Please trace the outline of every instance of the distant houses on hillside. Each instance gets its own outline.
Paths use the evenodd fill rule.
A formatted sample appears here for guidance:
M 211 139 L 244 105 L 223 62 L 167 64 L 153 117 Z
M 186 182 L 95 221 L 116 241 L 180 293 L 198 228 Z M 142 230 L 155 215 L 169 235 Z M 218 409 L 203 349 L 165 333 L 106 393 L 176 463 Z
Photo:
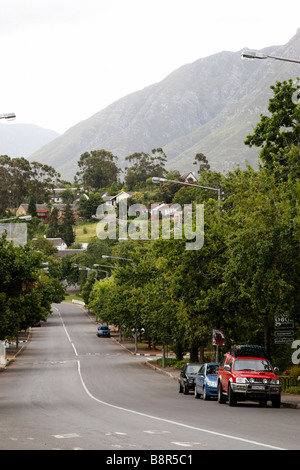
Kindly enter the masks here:
M 64 215 L 66 204 L 63 203 L 62 194 L 67 188 L 55 188 L 50 200 L 50 204 L 36 204 L 36 214 L 40 221 L 47 224 L 51 213 L 55 207 L 58 211 L 58 219 L 62 219 Z M 105 193 L 100 194 L 105 204 L 115 206 L 121 201 L 129 199 L 134 193 L 129 191 L 122 190 L 117 194 L 112 196 Z M 74 188 L 70 188 L 74 196 L 75 203 L 71 204 L 71 208 L 76 219 L 80 218 L 80 214 L 78 212 L 76 201 L 78 201 L 80 196 L 78 189 Z M 161 207 L 155 207 L 151 214 L 154 218 L 156 213 L 166 213 L 170 211 L 170 205 L 162 202 L 157 205 Z M 188 172 L 180 176 L 181 181 L 196 183 L 198 179 L 193 172 Z M 23 203 L 17 208 L 16 215 L 19 216 L 28 215 L 29 204 Z M 88 200 L 88 197 L 85 193 L 85 196 Z M 172 216 L 175 214 L 169 214 Z
M 66 204 L 53 204 L 48 208 L 48 204 L 36 204 L 36 213 L 39 220 L 44 223 L 48 223 L 51 212 L 56 208 L 58 211 L 58 218 L 59 220 L 63 218 Z M 29 204 L 23 203 L 17 208 L 16 214 L 17 217 L 30 214 L 28 212 Z M 71 204 L 71 209 L 76 219 L 79 217 L 76 204 Z

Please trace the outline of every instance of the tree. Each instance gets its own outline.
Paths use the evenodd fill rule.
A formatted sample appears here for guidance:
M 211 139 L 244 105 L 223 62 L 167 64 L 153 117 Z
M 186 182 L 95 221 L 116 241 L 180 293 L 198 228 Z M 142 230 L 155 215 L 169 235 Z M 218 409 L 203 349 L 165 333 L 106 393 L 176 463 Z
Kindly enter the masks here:
M 60 229 L 61 236 L 69 248 L 75 240 L 75 233 L 74 229 L 75 223 L 75 218 L 71 206 L 68 202 L 65 206 L 65 208 L 63 218 Z
M 58 218 L 58 211 L 57 207 L 53 207 L 50 214 L 47 227 L 47 236 L 50 238 L 56 238 L 60 236 L 60 228 Z
M 267 355 L 272 353 L 271 339 L 273 334 L 274 318 L 282 313 L 295 320 L 299 319 L 298 305 L 300 300 L 299 295 L 299 244 L 300 240 L 298 199 L 300 186 L 298 181 L 294 182 L 290 179 L 288 183 L 278 183 L 275 173 L 271 174 L 268 169 L 262 168 L 259 172 L 249 169 L 235 172 L 235 189 L 225 203 L 230 209 L 223 217 L 226 225 L 226 255 L 222 269 L 221 281 L 215 290 L 210 292 L 211 297 L 210 305 L 217 305 L 222 315 L 222 326 L 229 329 L 232 337 L 238 339 L 243 337 L 248 341 L 257 338 L 261 335 Z M 229 184 L 234 185 L 232 177 Z
M 30 162 L 24 158 L 11 158 L 6 155 L 1 155 L 0 160 L 0 210 L 9 210 L 12 208 L 17 207 L 23 202 L 27 202 L 31 196 L 36 203 L 43 203 L 47 200 L 49 193 L 54 186 L 54 184 L 59 175 L 52 167 L 35 162 Z
M 46 320 L 47 316 L 51 311 L 51 303 L 56 302 L 61 302 L 64 297 L 64 289 L 57 276 L 57 267 L 53 267 L 53 278 L 50 272 L 46 274 L 42 269 L 42 263 L 46 258 L 40 252 L 32 250 L 29 245 L 15 247 L 12 243 L 9 243 L 4 235 L 0 237 L 0 261 L 2 268 L 0 271 L 0 288 L 1 322 L 1 339 L 8 337 L 15 337 L 20 329 L 26 329 L 34 323 L 40 320 Z
M 27 182 L 29 192 L 34 195 L 37 203 L 44 203 L 48 201 L 49 195 L 54 187 L 60 175 L 53 167 L 49 165 L 36 162 L 30 162 L 30 167 L 31 165 L 29 178 Z
M 199 161 L 199 167 L 198 172 L 199 176 L 203 171 L 206 171 L 210 169 L 210 166 L 208 160 L 204 154 L 202 153 L 197 153 L 195 157 L 195 159 L 193 163 L 194 164 L 196 165 Z
M 90 219 L 92 216 L 96 214 L 97 209 L 99 205 L 103 204 L 103 200 L 101 194 L 98 192 L 90 192 L 87 197 L 85 195 L 81 195 L 79 202 L 79 209 L 80 215 L 86 219 Z
M 68 203 L 72 204 L 74 201 L 74 194 L 72 190 L 69 187 L 62 191 L 61 196 L 63 203 Z
M 120 169 L 116 166 L 117 156 L 103 149 L 101 150 L 96 150 L 82 154 L 78 163 L 80 170 L 77 174 L 78 177 L 82 179 L 84 186 L 91 191 L 95 191 L 110 185 L 118 180 L 118 176 Z
M 30 202 L 29 200 L 28 210 L 27 212 L 33 217 L 37 217 L 36 206 L 36 200 L 34 196 L 30 196 Z
M 295 146 L 299 146 L 300 142 L 300 108 L 293 98 L 295 91 L 295 86 L 292 80 L 280 82 L 278 80 L 275 85 L 271 85 L 274 95 L 269 101 L 268 109 L 270 113 L 269 117 L 261 114 L 261 121 L 255 126 L 253 135 L 248 135 L 245 141 L 245 145 L 260 147 L 259 157 L 267 169 L 274 170 L 275 162 L 279 163 L 282 172 L 289 172 L 290 168 L 288 156 L 291 149 Z
M 137 152 L 130 155 L 125 158 L 125 160 L 130 162 L 131 166 L 125 168 L 126 172 L 125 179 L 126 184 L 131 190 L 135 188 L 138 189 L 139 185 L 144 187 L 148 178 L 155 176 L 163 177 L 166 174 L 165 165 L 167 158 L 165 154 L 161 148 L 152 149 L 151 155 L 143 152 L 139 153 Z

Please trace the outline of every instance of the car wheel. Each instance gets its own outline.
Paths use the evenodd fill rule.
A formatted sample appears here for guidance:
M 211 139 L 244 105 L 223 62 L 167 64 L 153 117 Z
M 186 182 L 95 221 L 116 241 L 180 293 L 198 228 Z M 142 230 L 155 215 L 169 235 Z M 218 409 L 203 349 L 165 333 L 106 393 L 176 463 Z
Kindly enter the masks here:
M 200 397 L 200 395 L 197 391 L 197 389 L 195 385 L 194 395 L 196 399 L 199 399 Z
M 184 386 L 183 392 L 186 396 L 189 392 L 189 391 L 185 383 Z
M 279 408 L 281 404 L 281 399 L 280 395 L 278 395 L 272 398 L 272 407 L 275 408 Z
M 235 406 L 237 403 L 237 399 L 233 391 L 232 390 L 230 383 L 228 385 L 228 398 L 229 406 Z
M 261 398 L 259 401 L 260 406 L 265 407 L 266 407 L 267 403 L 267 399 L 265 398 Z
M 209 398 L 209 396 L 207 394 L 206 388 L 207 387 L 203 386 L 203 391 L 202 396 L 203 400 L 207 401 Z
M 222 386 L 220 382 L 218 384 L 218 401 L 220 404 L 224 404 L 226 402 L 226 398 L 223 393 L 222 388 Z
M 183 393 L 183 388 L 181 382 L 179 382 L 179 393 Z

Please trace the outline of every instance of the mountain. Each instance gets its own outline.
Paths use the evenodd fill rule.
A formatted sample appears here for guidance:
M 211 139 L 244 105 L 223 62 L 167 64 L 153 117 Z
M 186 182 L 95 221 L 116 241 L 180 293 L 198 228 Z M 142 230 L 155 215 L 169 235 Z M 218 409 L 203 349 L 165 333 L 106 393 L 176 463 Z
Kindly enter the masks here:
M 27 158 L 43 146 L 44 146 L 59 136 L 59 134 L 55 131 L 43 128 L 33 124 L 1 123 L 0 126 L 0 155 L 7 155 L 12 158 L 21 157 Z
M 261 113 L 267 114 L 268 99 L 272 96 L 270 85 L 280 81 L 297 78 L 300 74 L 299 65 L 270 59 L 264 60 L 241 60 L 241 51 L 235 52 L 223 51 L 180 67 L 160 82 L 128 95 L 105 108 L 86 120 L 79 123 L 29 157 L 29 159 L 48 163 L 58 170 L 65 179 L 71 179 L 78 169 L 77 162 L 83 152 L 104 148 L 118 156 L 118 164 L 122 169 L 125 165 L 125 157 L 135 152 L 151 152 L 152 148 L 162 147 L 168 158 L 168 169 L 177 169 L 181 171 L 190 171 L 195 155 L 200 152 L 206 155 L 213 169 L 220 171 L 232 168 L 236 164 L 244 165 L 246 160 L 255 167 L 257 161 L 258 149 L 251 149 L 244 145 L 244 140 L 259 120 Z M 294 37 L 284 46 L 269 46 L 261 51 L 267 54 L 282 57 L 299 57 L 300 43 L 300 28 Z

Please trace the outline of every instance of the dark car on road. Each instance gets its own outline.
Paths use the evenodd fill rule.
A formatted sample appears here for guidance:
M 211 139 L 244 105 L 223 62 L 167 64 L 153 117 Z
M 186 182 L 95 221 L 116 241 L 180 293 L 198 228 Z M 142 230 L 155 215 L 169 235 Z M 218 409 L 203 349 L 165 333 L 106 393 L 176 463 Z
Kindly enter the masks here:
M 104 325 L 99 325 L 97 331 L 97 336 L 100 337 L 110 337 L 110 332 L 111 334 L 109 327 Z
M 196 363 L 186 363 L 183 368 L 180 374 L 179 379 L 179 393 L 189 394 L 189 391 L 194 391 L 195 385 L 195 378 L 198 372 L 201 365 L 202 364 Z

